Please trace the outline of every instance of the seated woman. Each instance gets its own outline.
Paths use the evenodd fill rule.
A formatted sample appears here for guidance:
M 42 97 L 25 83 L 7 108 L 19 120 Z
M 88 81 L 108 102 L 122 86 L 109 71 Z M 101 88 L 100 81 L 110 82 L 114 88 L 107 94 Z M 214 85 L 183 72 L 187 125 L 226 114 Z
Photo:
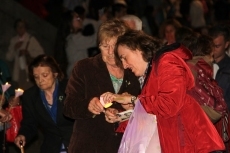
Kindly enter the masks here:
M 210 152 L 225 149 L 224 144 L 212 123 L 211 122 L 199 105 L 187 92 L 189 90 L 195 85 L 192 73 L 191 72 L 185 61 L 186 60 L 192 59 L 192 55 L 190 51 L 181 45 L 176 43 L 162 47 L 158 41 L 143 33 L 138 31 L 129 31 L 118 38 L 115 50 L 115 54 L 121 61 L 125 69 L 131 69 L 136 76 L 146 76 L 142 91 L 138 98 L 147 113 L 156 115 L 160 143 L 162 152 L 192 153 L 203 152 Z M 136 97 L 131 95 L 118 95 L 107 92 L 102 95 L 105 101 L 115 101 L 124 104 L 137 102 Z M 106 119 L 110 118 L 106 113 Z
M 45 153 L 59 153 L 63 150 L 67 152 L 68 147 L 73 127 L 73 120 L 66 117 L 62 114 L 63 107 L 63 103 L 65 96 L 65 92 L 64 92 L 67 82 L 68 81 L 62 80 L 64 76 L 55 60 L 51 56 L 43 55 L 38 55 L 29 66 L 29 72 L 31 80 L 37 84 L 25 91 L 22 97 L 22 109 L 23 119 L 21 123 L 21 127 L 15 140 L 15 144 L 19 147 L 21 145 L 25 146 L 36 134 L 38 124 L 42 129 L 43 134 L 44 132 L 44 140 L 40 152 Z

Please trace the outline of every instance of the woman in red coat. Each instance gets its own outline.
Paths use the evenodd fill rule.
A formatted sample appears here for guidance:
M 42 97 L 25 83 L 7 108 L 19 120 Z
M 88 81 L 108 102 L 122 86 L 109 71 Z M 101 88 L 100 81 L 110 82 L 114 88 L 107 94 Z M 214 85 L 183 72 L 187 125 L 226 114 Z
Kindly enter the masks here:
M 131 69 L 136 76 L 146 76 L 144 85 L 141 93 L 138 97 L 146 111 L 148 113 L 156 115 L 161 149 L 163 153 L 206 153 L 225 149 L 224 145 L 220 137 L 215 128 L 196 100 L 186 93 L 194 86 L 194 79 L 190 70 L 184 61 L 192 58 L 191 52 L 187 49 L 179 44 L 173 44 L 168 46 L 162 47 L 158 41 L 148 36 L 141 32 L 135 31 L 130 31 L 119 37 L 117 41 L 116 53 L 123 65 L 125 69 Z M 105 101 L 113 101 L 114 98 L 118 102 L 125 104 L 132 102 L 134 102 L 135 97 L 131 95 L 119 95 L 106 92 L 108 93 L 103 94 Z M 107 122 L 112 116 L 106 116 Z M 154 51 L 159 50 L 158 53 Z

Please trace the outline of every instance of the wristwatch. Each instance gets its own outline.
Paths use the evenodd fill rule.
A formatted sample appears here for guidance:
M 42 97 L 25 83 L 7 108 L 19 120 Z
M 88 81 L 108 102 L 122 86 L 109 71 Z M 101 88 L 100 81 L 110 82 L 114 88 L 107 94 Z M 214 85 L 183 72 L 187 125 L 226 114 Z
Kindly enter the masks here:
M 131 96 L 131 102 L 134 106 L 135 104 L 135 100 L 138 98 L 135 96 Z

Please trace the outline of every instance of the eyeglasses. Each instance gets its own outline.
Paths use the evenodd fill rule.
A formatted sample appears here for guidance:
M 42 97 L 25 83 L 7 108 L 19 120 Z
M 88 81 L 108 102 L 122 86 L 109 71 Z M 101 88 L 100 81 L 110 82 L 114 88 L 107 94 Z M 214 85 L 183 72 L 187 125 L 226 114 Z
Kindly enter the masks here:
M 98 45 L 103 48 L 101 49 L 108 50 L 111 48 L 113 50 L 115 48 L 115 44 L 113 45 L 103 44 Z

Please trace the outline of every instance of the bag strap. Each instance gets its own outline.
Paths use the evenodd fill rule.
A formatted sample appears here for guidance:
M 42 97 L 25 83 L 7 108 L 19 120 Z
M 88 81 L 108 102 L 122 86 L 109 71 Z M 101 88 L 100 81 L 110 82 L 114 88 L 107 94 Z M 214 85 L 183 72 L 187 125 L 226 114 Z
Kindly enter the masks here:
M 31 39 L 32 35 L 30 35 L 26 45 L 26 48 L 25 49 L 27 50 Z

